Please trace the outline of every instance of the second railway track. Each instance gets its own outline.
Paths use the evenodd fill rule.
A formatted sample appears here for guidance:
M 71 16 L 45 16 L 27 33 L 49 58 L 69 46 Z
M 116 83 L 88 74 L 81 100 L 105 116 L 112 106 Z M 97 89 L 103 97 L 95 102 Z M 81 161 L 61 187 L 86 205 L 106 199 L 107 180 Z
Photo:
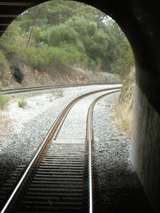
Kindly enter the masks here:
M 120 87 L 116 87 L 111 89 L 103 89 L 87 93 L 76 98 L 68 104 L 56 120 L 49 131 L 45 139 L 41 145 L 27 168 L 20 166 L 10 180 L 8 180 L 4 186 L 4 193 L 0 196 L 2 203 L 8 198 L 3 207 L 0 213 L 13 212 L 19 213 L 30 212 L 53 212 L 57 213 L 88 212 L 93 213 L 93 202 L 92 179 L 92 145 L 93 139 L 92 118 L 94 106 L 99 99 L 104 96 L 119 91 Z M 75 104 L 82 99 L 97 93 L 97 94 L 102 93 L 93 102 L 88 110 L 86 130 L 86 143 L 80 143 L 76 144 L 70 143 L 66 144 L 54 143 L 63 124 L 67 116 Z M 51 141 L 53 142 L 51 146 Z
M 1 89 L 0 91 L 0 95 L 10 95 L 22 93 L 34 92 L 43 91 L 57 89 L 70 88 L 75 87 L 79 87 L 84 86 L 82 87 L 93 86 L 97 86 L 95 85 L 102 86 L 107 84 L 99 84 L 93 83 L 95 84 L 69 84 L 63 85 L 65 84 L 60 85 L 62 84 L 56 85 L 48 85 L 44 86 L 28 87 L 19 88 L 9 89 Z M 119 86 L 121 85 L 120 83 Z

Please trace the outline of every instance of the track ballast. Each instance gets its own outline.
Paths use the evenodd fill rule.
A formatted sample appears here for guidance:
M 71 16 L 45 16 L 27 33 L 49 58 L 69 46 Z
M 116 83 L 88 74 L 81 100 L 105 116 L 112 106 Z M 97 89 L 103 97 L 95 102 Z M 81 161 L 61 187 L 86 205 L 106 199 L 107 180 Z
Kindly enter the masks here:
M 104 96 L 104 94 L 95 100 L 88 112 L 88 117 L 90 115 L 87 120 L 86 144 L 69 144 L 54 143 L 50 146 L 51 140 L 55 140 L 69 112 L 76 103 L 81 99 L 85 97 L 96 93 L 105 92 L 108 94 L 119 91 L 120 87 L 116 87 L 111 89 L 105 89 L 91 92 L 78 97 L 69 103 L 54 123 L 45 139 L 39 148 L 36 154 L 27 168 L 23 165 L 16 171 L 11 180 L 8 180 L 4 188 L 4 194 L 2 193 L 3 200 L 11 193 L 10 197 L 2 209 L 1 213 L 8 212 L 50 212 L 54 211 L 56 213 L 61 212 L 65 213 L 78 212 L 88 212 L 92 213 L 93 209 L 92 172 L 92 146 L 93 134 L 91 121 L 92 121 L 93 108 L 96 102 L 99 98 Z M 23 173 L 21 178 L 18 177 Z

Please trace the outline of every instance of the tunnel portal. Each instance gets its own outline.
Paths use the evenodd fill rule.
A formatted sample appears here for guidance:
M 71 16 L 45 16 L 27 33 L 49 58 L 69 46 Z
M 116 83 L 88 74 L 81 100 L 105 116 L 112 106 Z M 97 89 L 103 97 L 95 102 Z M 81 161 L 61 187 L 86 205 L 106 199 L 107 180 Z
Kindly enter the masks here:
M 159 129 L 160 123 L 160 98 L 159 94 L 160 88 L 160 64 L 159 60 L 160 52 L 160 15 L 158 2 L 154 1 L 133 0 L 123 1 L 109 0 L 105 2 L 93 0 L 94 1 L 84 0 L 83 2 L 91 5 L 101 10 L 114 19 L 119 25 L 126 35 L 132 47 L 135 56 L 136 64 L 136 78 L 137 84 L 135 100 L 135 123 L 136 127 L 135 136 L 135 143 L 133 148 L 134 152 L 132 154 L 131 152 L 133 165 L 134 165 L 141 181 L 144 187 L 144 189 L 156 212 L 160 212 L 160 204 L 159 200 L 160 196 L 160 143 L 160 133 Z M 46 1 L 42 0 L 9 0 L 7 1 L 0 1 L 0 34 L 2 35 L 5 31 L 10 23 L 20 14 L 30 7 Z

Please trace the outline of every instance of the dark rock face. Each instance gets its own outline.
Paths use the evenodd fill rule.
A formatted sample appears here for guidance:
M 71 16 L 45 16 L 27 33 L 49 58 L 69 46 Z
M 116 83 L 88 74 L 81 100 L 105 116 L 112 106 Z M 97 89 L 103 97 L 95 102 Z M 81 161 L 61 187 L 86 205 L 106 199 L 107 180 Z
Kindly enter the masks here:
M 95 153 L 94 158 L 93 165 L 95 169 L 94 172 L 94 181 L 95 185 L 94 196 L 94 200 L 96 212 L 101 213 L 109 212 L 114 213 L 143 213 L 141 212 L 150 213 L 154 213 L 147 199 L 141 184 L 133 167 L 131 162 L 129 153 L 132 149 L 133 139 L 122 133 L 117 127 L 113 120 L 113 116 L 112 112 L 113 108 L 116 103 L 117 94 L 113 94 L 98 102 L 95 108 L 94 113 L 94 149 Z
M 160 117 L 158 112 L 154 109 L 152 105 L 148 103 L 147 99 L 143 93 L 139 90 L 138 92 L 137 90 L 137 102 L 135 108 L 135 112 L 137 116 L 136 119 L 136 128 L 135 136 L 136 142 L 133 146 L 134 153 L 131 153 L 134 166 L 144 187 L 144 189 L 150 200 L 156 212 L 160 212 L 160 205 L 159 201 L 160 195 L 160 140 L 159 142 L 160 137 L 160 133 L 159 129 L 160 125 Z
M 86 0 L 82 0 L 86 3 L 90 4 L 102 10 L 115 19 L 127 36 L 132 46 L 135 55 L 137 71 L 137 81 L 139 89 L 138 92 L 139 93 L 137 103 L 138 101 L 137 107 L 140 106 L 137 110 L 137 130 L 136 137 L 135 152 L 133 155 L 133 161 L 145 189 L 157 212 L 160 212 L 160 168 L 160 133 L 159 128 L 160 120 L 159 116 L 160 112 L 160 96 L 158 92 L 160 88 L 160 35 L 160 24 L 159 1 L 128 0 L 120 1 L 115 0 L 101 1 L 91 0 L 93 1 Z M 45 0 L 32 0 L 30 5 L 27 0 L 17 6 L 12 3 L 13 5 L 7 6 L 8 3 L 0 6 L 0 21 L 1 25 L 0 29 L 1 35 L 7 27 L 2 24 L 6 23 L 9 24 L 13 19 L 15 17 L 30 6 L 43 2 Z

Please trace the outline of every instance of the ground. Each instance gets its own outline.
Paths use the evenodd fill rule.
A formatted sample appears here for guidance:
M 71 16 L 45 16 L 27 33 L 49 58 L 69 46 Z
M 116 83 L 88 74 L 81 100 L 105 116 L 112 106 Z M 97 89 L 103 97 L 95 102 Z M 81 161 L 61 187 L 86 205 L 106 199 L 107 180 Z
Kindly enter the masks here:
M 119 83 L 121 82 L 120 77 L 118 74 L 111 74 L 113 73 L 98 71 L 100 72 L 94 72 L 90 70 L 84 70 L 80 68 L 76 67 L 69 66 L 65 66 L 62 70 L 54 67 L 49 68 L 42 71 L 36 70 L 25 64 L 19 64 L 18 68 L 23 78 L 21 82 L 17 82 L 17 79 L 14 78 L 12 73 L 13 73 L 9 65 L 7 65 L 7 67 L 3 69 L 4 75 L 1 76 L 0 81 L 0 88 L 4 89 L 7 88 L 19 88 L 35 86 L 49 85 L 66 84 L 85 84 L 90 83 L 88 84 L 95 83 Z
M 117 128 L 114 117 L 114 106 L 117 102 L 119 97 L 118 94 L 115 94 L 102 99 L 103 100 L 99 101 L 95 108 L 94 115 L 94 134 L 95 139 L 94 144 L 95 156 L 94 163 L 94 167 L 96 170 L 95 175 L 96 185 L 96 189 L 97 193 L 95 193 L 96 203 L 101 213 L 107 211 L 113 213 L 138 213 L 147 212 L 151 213 L 152 211 L 139 180 L 130 160 L 130 154 L 132 151 L 132 146 L 133 139 L 124 132 Z
M 99 212 L 104 212 L 107 210 L 112 213 L 120 213 L 118 212 L 128 213 L 151 212 L 148 202 L 144 194 L 142 187 L 132 166 L 130 158 L 132 139 L 118 129 L 114 121 L 113 109 L 118 100 L 119 94 L 115 94 L 102 99 L 102 100 L 97 103 L 94 112 L 94 150 L 94 172 L 95 190 L 94 192 L 96 204 L 95 208 L 99 207 Z M 17 108 L 15 101 L 9 106 L 5 116 L 9 115 L 14 125 L 9 135 L 1 134 L 0 138 L 0 142 L 1 149 L 0 153 L 1 165 L 1 183 L 0 181 L 1 187 L 5 180 L 15 169 L 18 165 L 28 163 L 34 153 L 45 136 L 50 126 L 67 103 L 79 94 L 91 91 L 97 89 L 104 88 L 104 86 L 92 86 L 88 87 L 62 89 L 46 94 L 36 95 L 33 97 L 26 97 L 27 101 L 27 105 L 26 108 L 22 109 Z M 65 122 L 61 132 L 60 133 L 58 139 L 66 143 L 67 141 L 71 142 L 71 138 L 80 140 L 84 142 L 85 136 L 85 124 L 83 127 L 83 124 L 86 119 L 87 110 L 92 101 L 98 96 L 97 94 L 86 98 L 75 105 Z M 78 111 L 80 113 L 74 113 Z
M 71 88 L 62 89 L 54 90 L 48 94 L 40 93 L 35 93 L 33 98 L 33 93 L 25 95 L 24 93 L 17 98 L 25 97 L 28 105 L 24 108 L 19 108 L 16 101 L 14 101 L 9 105 L 7 110 L 3 112 L 3 117 L 7 122 L 7 124 L 5 120 L 5 125 L 2 125 L 0 131 L 0 175 L 1 173 L 0 186 L 1 186 L 8 176 L 14 171 L 16 167 L 22 163 L 28 163 L 32 156 L 35 152 L 47 133 L 50 127 L 58 115 L 63 109 L 68 102 L 78 95 L 91 91 L 98 89 L 105 88 L 102 85 L 98 86 L 94 86 Z M 106 87 L 109 88 L 108 84 Z M 115 85 L 111 85 L 111 87 Z

